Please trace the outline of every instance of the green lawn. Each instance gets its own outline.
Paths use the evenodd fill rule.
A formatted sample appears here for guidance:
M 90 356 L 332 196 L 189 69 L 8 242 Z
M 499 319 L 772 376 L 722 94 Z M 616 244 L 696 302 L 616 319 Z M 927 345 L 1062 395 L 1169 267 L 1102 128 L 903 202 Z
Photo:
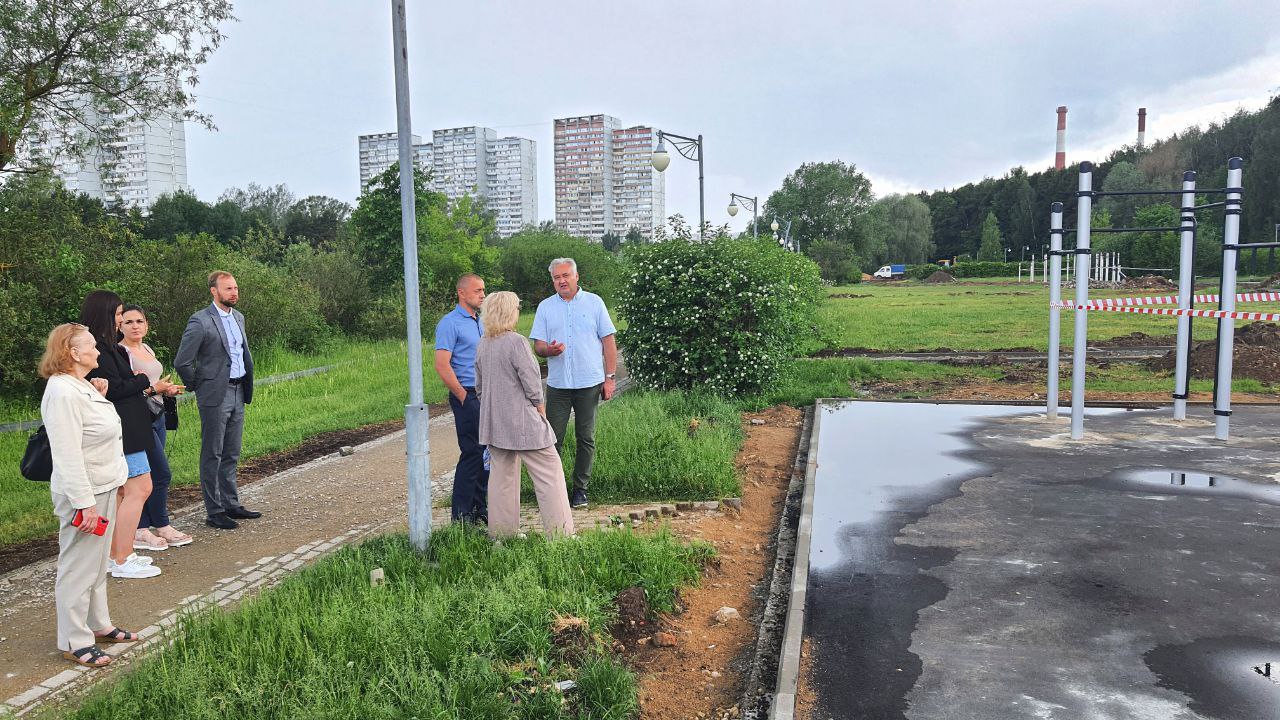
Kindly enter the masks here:
M 625 720 L 638 712 L 635 678 L 610 649 L 608 634 L 614 597 L 625 588 L 642 587 L 654 611 L 672 612 L 678 588 L 696 583 L 703 565 L 715 555 L 706 543 L 684 544 L 664 530 L 642 536 L 627 529 L 583 532 L 578 539 L 547 541 L 540 536 L 494 544 L 474 529 L 454 524 L 433 533 L 425 556 L 412 550 L 404 536 L 383 537 L 343 549 L 286 579 L 282 584 L 228 612 L 217 608 L 184 618 L 175 629 L 175 642 L 99 687 L 65 717 L 84 720 L 325 718 L 329 719 L 424 718 Z M 555 633 L 552 625 L 562 616 L 585 620 L 584 630 Z M 371 588 L 369 571 L 384 568 L 386 585 Z M 562 693 L 551 686 L 568 679 L 578 687 Z
M 823 338 L 814 338 L 805 349 L 810 353 L 827 346 L 902 351 L 948 348 L 955 350 L 990 350 L 1019 347 L 1048 349 L 1048 289 L 1038 283 L 998 285 L 991 281 L 972 280 L 933 285 L 913 281 L 889 284 L 863 284 L 829 288 L 828 295 L 844 294 L 868 296 L 853 298 L 828 298 L 817 314 Z M 1137 332 L 1155 336 L 1176 334 L 1176 318 L 1116 312 L 1090 312 L 1089 317 L 1089 340 L 1101 340 Z M 1134 291 L 1092 290 L 1091 297 L 1174 295 L 1176 291 Z M 1215 320 L 1195 319 L 1192 332 L 1197 339 L 1209 339 L 1215 336 Z M 1064 346 L 1070 342 L 1074 320 L 1072 311 L 1062 311 Z M 1280 303 L 1250 303 L 1244 309 L 1279 312 Z M 1064 290 L 1063 299 L 1072 299 L 1072 292 Z

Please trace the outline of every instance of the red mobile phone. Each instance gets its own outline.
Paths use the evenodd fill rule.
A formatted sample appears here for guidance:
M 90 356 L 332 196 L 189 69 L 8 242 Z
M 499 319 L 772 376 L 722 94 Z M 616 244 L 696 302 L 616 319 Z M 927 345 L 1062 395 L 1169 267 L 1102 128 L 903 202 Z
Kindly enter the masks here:
M 98 516 L 98 521 L 97 526 L 94 530 L 93 534 L 99 536 L 104 535 L 106 529 L 109 524 L 108 520 L 102 516 Z M 75 527 L 79 527 L 83 519 L 83 511 L 78 509 L 73 517 L 72 524 Z

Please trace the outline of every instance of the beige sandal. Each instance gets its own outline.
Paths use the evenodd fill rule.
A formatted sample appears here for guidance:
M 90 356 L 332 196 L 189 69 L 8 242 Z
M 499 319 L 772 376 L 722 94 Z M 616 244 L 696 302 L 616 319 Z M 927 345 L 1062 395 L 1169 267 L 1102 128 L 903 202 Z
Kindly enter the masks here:
M 169 547 L 179 547 L 191 544 L 193 541 L 193 537 L 177 530 L 170 525 L 163 528 L 158 529 L 155 534 L 162 539 L 166 541 Z

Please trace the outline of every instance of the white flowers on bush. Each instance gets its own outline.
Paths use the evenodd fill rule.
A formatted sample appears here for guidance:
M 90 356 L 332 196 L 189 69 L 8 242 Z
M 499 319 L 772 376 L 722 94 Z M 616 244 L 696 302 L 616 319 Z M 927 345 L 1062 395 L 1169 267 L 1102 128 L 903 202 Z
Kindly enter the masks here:
M 705 243 L 674 238 L 638 249 L 617 309 L 629 325 L 620 335 L 630 373 L 642 384 L 653 387 L 690 390 L 703 389 L 722 395 L 753 393 L 775 380 L 783 364 L 793 356 L 798 341 L 813 329 L 813 316 L 822 288 L 816 264 L 767 242 L 758 243 L 721 237 Z

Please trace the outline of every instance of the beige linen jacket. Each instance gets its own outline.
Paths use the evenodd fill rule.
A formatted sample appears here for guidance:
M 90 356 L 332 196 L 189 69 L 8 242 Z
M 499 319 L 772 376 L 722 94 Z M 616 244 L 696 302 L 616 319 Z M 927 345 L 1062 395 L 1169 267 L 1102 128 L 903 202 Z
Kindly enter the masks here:
M 121 421 L 113 403 L 105 398 L 88 382 L 68 374 L 58 374 L 49 379 L 41 403 L 41 415 L 50 444 L 52 459 L 51 493 L 66 495 L 76 509 L 84 509 L 95 505 L 95 495 L 115 489 L 125 483 L 128 471 L 123 452 Z
M 547 419 L 536 410 L 543 402 L 542 383 L 538 367 L 526 338 L 511 330 L 495 337 L 484 336 L 479 343 L 475 362 L 476 390 L 480 403 L 479 443 L 507 450 L 535 450 L 554 446 L 555 435 Z

